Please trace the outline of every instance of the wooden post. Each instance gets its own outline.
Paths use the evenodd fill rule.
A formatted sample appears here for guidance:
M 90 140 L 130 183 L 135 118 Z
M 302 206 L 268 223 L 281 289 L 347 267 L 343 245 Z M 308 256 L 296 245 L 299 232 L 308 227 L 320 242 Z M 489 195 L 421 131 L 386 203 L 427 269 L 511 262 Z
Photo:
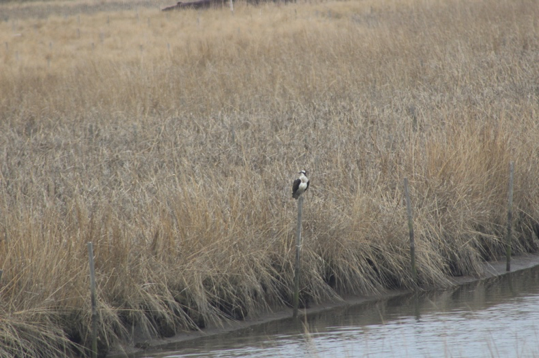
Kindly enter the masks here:
M 513 190 L 514 165 L 514 161 L 510 161 L 510 166 L 509 187 L 508 202 L 507 229 L 506 246 L 506 271 L 510 272 L 511 258 L 511 246 L 512 226 L 512 222 Z
M 301 239 L 301 232 L 302 224 L 301 226 L 302 216 L 303 196 L 300 196 L 298 200 L 298 208 L 297 231 L 296 246 L 295 269 L 294 283 L 293 304 L 293 318 L 296 318 L 298 316 L 299 296 L 299 287 L 300 265 Z
M 92 317 L 92 354 L 91 352 L 93 358 L 97 358 L 97 319 L 96 294 L 95 272 L 94 263 L 93 245 L 90 241 L 87 245 L 88 245 L 89 256 L 90 276 L 91 295 Z
M 414 282 L 417 282 L 417 273 L 415 259 L 415 243 L 414 238 L 413 219 L 411 205 L 410 197 L 408 187 L 408 179 L 404 177 L 404 187 L 406 203 L 408 223 L 410 242 L 410 247 L 411 267 L 412 275 Z

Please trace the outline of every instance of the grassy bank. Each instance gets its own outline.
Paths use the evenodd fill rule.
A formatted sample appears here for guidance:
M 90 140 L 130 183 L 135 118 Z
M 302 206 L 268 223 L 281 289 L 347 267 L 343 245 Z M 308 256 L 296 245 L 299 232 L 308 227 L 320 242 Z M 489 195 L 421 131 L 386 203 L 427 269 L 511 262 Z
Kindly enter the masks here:
M 308 169 L 312 183 L 304 204 L 303 295 L 314 303 L 348 293 L 371 293 L 384 288 L 445 286 L 452 275 L 481 275 L 481 262 L 503 255 L 509 162 L 515 161 L 515 218 L 513 253 L 536 251 L 532 227 L 539 220 L 539 120 L 539 8 L 533 0 L 437 1 L 403 0 L 331 2 L 287 5 L 267 4 L 256 7 L 236 3 L 235 12 L 218 9 L 162 13 L 155 7 L 58 16 L 10 18 L 0 24 L 0 268 L 4 269 L 0 291 L 0 356 L 62 356 L 89 344 L 90 300 L 86 242 L 94 242 L 100 313 L 100 346 L 103 353 L 114 341 L 130 341 L 134 331 L 139 337 L 164 336 L 254 314 L 289 302 L 293 277 L 295 202 L 291 197 L 291 183 L 300 168 Z M 414 282 L 408 272 L 408 240 L 402 178 L 409 177 L 415 220 L 418 279 Z

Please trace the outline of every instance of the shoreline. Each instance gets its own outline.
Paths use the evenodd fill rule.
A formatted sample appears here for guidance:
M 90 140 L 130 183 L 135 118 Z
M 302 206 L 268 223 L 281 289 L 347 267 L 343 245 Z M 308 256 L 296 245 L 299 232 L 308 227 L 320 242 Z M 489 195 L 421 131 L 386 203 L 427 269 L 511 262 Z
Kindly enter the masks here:
M 242 321 L 230 321 L 219 327 L 212 327 L 198 331 L 181 333 L 169 338 L 158 338 L 146 341 L 146 340 L 125 346 L 115 348 L 105 357 L 112 358 L 139 357 L 147 351 L 165 350 L 167 346 L 236 331 L 272 322 L 292 318 L 292 308 L 284 308 L 278 310 L 262 313 L 255 317 L 248 318 Z M 451 278 L 453 285 L 463 285 L 505 275 L 532 268 L 539 265 L 539 254 L 527 254 L 511 258 L 511 271 L 506 271 L 506 259 L 484 263 L 484 274 L 480 277 L 464 276 Z M 358 305 L 378 300 L 386 299 L 412 293 L 412 290 L 390 290 L 367 296 L 345 296 L 340 300 L 312 305 L 309 309 L 299 309 L 299 317 L 341 307 Z

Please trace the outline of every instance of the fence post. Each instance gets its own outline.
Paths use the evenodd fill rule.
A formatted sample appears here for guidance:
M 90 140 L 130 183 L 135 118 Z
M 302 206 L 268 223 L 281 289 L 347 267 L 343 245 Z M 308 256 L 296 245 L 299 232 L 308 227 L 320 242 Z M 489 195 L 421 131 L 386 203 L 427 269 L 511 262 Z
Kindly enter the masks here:
M 514 167 L 514 163 L 512 160 L 510 163 L 509 187 L 508 200 L 507 228 L 506 247 L 506 271 L 510 272 L 511 260 L 511 243 L 512 231 L 513 201 L 513 187 Z
M 411 202 L 408 187 L 408 178 L 404 178 L 404 187 L 406 203 L 409 233 L 410 241 L 410 249 L 411 267 L 412 275 L 414 282 L 417 282 L 417 273 L 415 259 L 415 242 L 414 238 L 413 219 L 411 206 Z
M 300 264 L 301 240 L 301 233 L 302 223 L 301 225 L 302 217 L 302 209 L 304 196 L 300 196 L 298 200 L 298 209 L 297 230 L 296 245 L 295 268 L 294 284 L 293 303 L 293 318 L 296 318 L 298 314 L 299 298 L 299 288 Z
M 93 246 L 92 242 L 88 242 L 87 246 L 88 246 L 89 255 L 90 277 L 91 294 L 92 318 L 92 357 L 97 358 L 97 318 L 96 291 L 95 274 L 94 261 Z

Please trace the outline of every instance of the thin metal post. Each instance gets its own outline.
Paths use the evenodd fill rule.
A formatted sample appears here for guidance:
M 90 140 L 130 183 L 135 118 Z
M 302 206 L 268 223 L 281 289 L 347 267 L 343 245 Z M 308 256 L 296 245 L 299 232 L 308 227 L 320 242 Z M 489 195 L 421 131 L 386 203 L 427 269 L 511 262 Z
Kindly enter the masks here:
M 408 223 L 410 242 L 410 251 L 411 265 L 412 275 L 414 282 L 417 282 L 417 273 L 415 259 L 415 242 L 414 238 L 413 219 L 411 206 L 411 202 L 408 187 L 408 179 L 404 177 L 404 187 L 406 203 Z
M 512 160 L 510 163 L 509 190 L 508 199 L 508 207 L 507 226 L 506 249 L 506 271 L 510 272 L 511 268 L 511 242 L 512 232 L 513 200 L 513 187 L 514 167 L 514 163 Z
M 295 319 L 298 315 L 299 297 L 299 284 L 300 268 L 301 270 L 300 264 L 301 242 L 301 233 L 302 223 L 301 225 L 302 217 L 303 196 L 300 196 L 298 200 L 298 208 L 297 231 L 296 246 L 295 269 L 294 284 L 293 307 L 293 316 Z

